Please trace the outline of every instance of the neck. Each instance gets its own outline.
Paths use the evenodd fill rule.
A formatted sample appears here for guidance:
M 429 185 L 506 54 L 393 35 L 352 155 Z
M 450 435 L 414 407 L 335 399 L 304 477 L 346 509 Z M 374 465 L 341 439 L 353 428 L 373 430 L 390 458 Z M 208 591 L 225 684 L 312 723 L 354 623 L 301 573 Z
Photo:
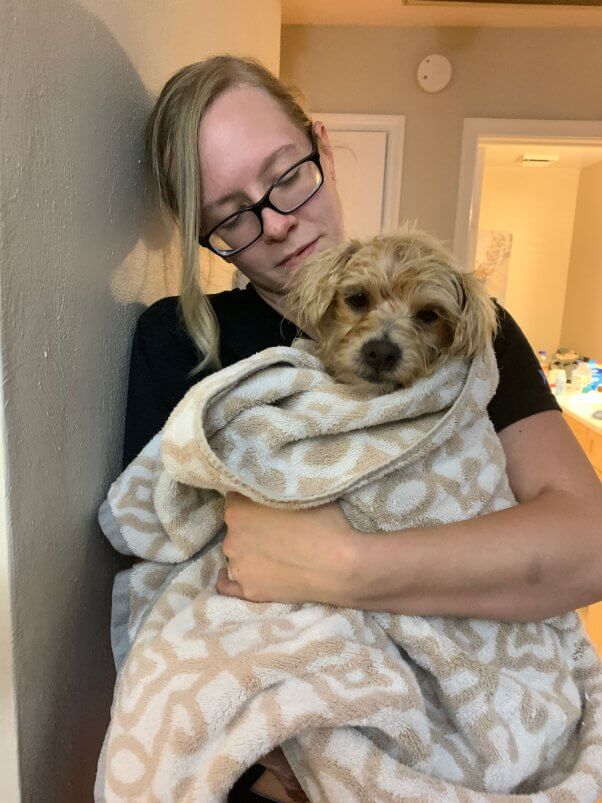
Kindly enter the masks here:
M 280 314 L 294 323 L 297 323 L 291 315 L 287 313 L 285 302 L 285 296 L 275 291 L 271 291 L 261 287 L 254 283 L 253 286 L 258 295 L 270 306 Z
M 253 284 L 253 286 L 259 297 L 280 314 L 301 329 L 294 315 L 291 315 L 286 309 L 285 296 L 275 291 L 270 291 Z M 303 331 L 305 335 L 315 339 L 316 336 L 312 329 L 306 326 Z

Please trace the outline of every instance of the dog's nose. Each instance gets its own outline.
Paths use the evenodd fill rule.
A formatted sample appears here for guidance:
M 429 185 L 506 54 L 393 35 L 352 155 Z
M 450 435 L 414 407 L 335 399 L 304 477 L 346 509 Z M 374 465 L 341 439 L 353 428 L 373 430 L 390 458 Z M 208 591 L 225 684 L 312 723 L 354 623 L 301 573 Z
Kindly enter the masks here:
M 361 352 L 363 360 L 368 367 L 377 374 L 383 371 L 389 371 L 393 369 L 399 361 L 401 357 L 401 349 L 394 343 L 389 340 L 383 339 L 378 340 L 374 339 L 366 342 L 362 347 Z

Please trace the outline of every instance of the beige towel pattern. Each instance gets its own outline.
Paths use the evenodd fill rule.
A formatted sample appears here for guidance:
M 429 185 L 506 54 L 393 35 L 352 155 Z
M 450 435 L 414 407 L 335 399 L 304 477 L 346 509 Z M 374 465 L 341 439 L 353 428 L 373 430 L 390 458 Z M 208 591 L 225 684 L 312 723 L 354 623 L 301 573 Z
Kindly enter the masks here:
M 97 786 L 97 800 L 221 802 L 240 773 L 275 746 L 280 744 L 312 803 L 368 801 L 486 801 L 516 799 L 537 802 L 594 801 L 602 791 L 602 678 L 599 662 L 575 614 L 526 624 L 440 617 L 399 616 L 313 604 L 290 605 L 249 602 L 217 596 L 214 582 L 224 562 L 220 544 L 223 533 L 223 493 L 233 489 L 267 505 L 300 508 L 338 499 L 356 529 L 384 531 L 469 518 L 515 504 L 505 475 L 504 454 L 485 411 L 498 379 L 492 348 L 474 361 L 451 360 L 433 376 L 382 397 L 334 383 L 306 344 L 269 349 L 207 378 L 189 391 L 162 431 L 111 487 L 103 516 L 112 518 L 118 548 L 152 562 L 135 567 L 130 588 L 132 648 L 119 678 Z M 175 563 L 182 569 L 170 580 Z

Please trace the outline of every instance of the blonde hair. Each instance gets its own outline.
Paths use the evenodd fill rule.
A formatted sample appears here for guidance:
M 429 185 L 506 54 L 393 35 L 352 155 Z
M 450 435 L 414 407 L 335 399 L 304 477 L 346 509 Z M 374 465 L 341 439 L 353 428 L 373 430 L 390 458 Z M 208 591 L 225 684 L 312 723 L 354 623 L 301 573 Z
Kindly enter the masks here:
M 263 89 L 274 99 L 295 125 L 305 130 L 312 126 L 297 92 L 286 87 L 262 65 L 253 59 L 221 55 L 184 67 L 169 79 L 160 94 L 147 124 L 145 138 L 147 153 L 162 208 L 173 216 L 179 228 L 182 265 L 182 280 L 180 306 L 186 327 L 202 357 L 192 373 L 196 373 L 205 367 L 219 367 L 219 326 L 215 313 L 200 284 L 198 264 L 198 238 L 202 227 L 201 214 L 202 186 L 197 146 L 199 125 L 210 104 L 226 91 L 236 86 L 247 85 Z

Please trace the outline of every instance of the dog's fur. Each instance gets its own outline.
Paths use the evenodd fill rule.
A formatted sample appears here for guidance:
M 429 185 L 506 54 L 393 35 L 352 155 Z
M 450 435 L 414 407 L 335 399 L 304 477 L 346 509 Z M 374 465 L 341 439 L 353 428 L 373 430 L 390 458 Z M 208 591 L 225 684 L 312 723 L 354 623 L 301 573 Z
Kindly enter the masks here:
M 477 278 L 460 269 L 449 252 L 429 234 L 407 230 L 362 241 L 354 240 L 311 257 L 291 277 L 288 288 L 287 305 L 292 318 L 317 341 L 317 352 L 327 371 L 340 382 L 377 385 L 383 392 L 410 385 L 417 379 L 431 374 L 447 355 L 456 355 L 471 358 L 483 349 L 497 329 L 495 307 Z

